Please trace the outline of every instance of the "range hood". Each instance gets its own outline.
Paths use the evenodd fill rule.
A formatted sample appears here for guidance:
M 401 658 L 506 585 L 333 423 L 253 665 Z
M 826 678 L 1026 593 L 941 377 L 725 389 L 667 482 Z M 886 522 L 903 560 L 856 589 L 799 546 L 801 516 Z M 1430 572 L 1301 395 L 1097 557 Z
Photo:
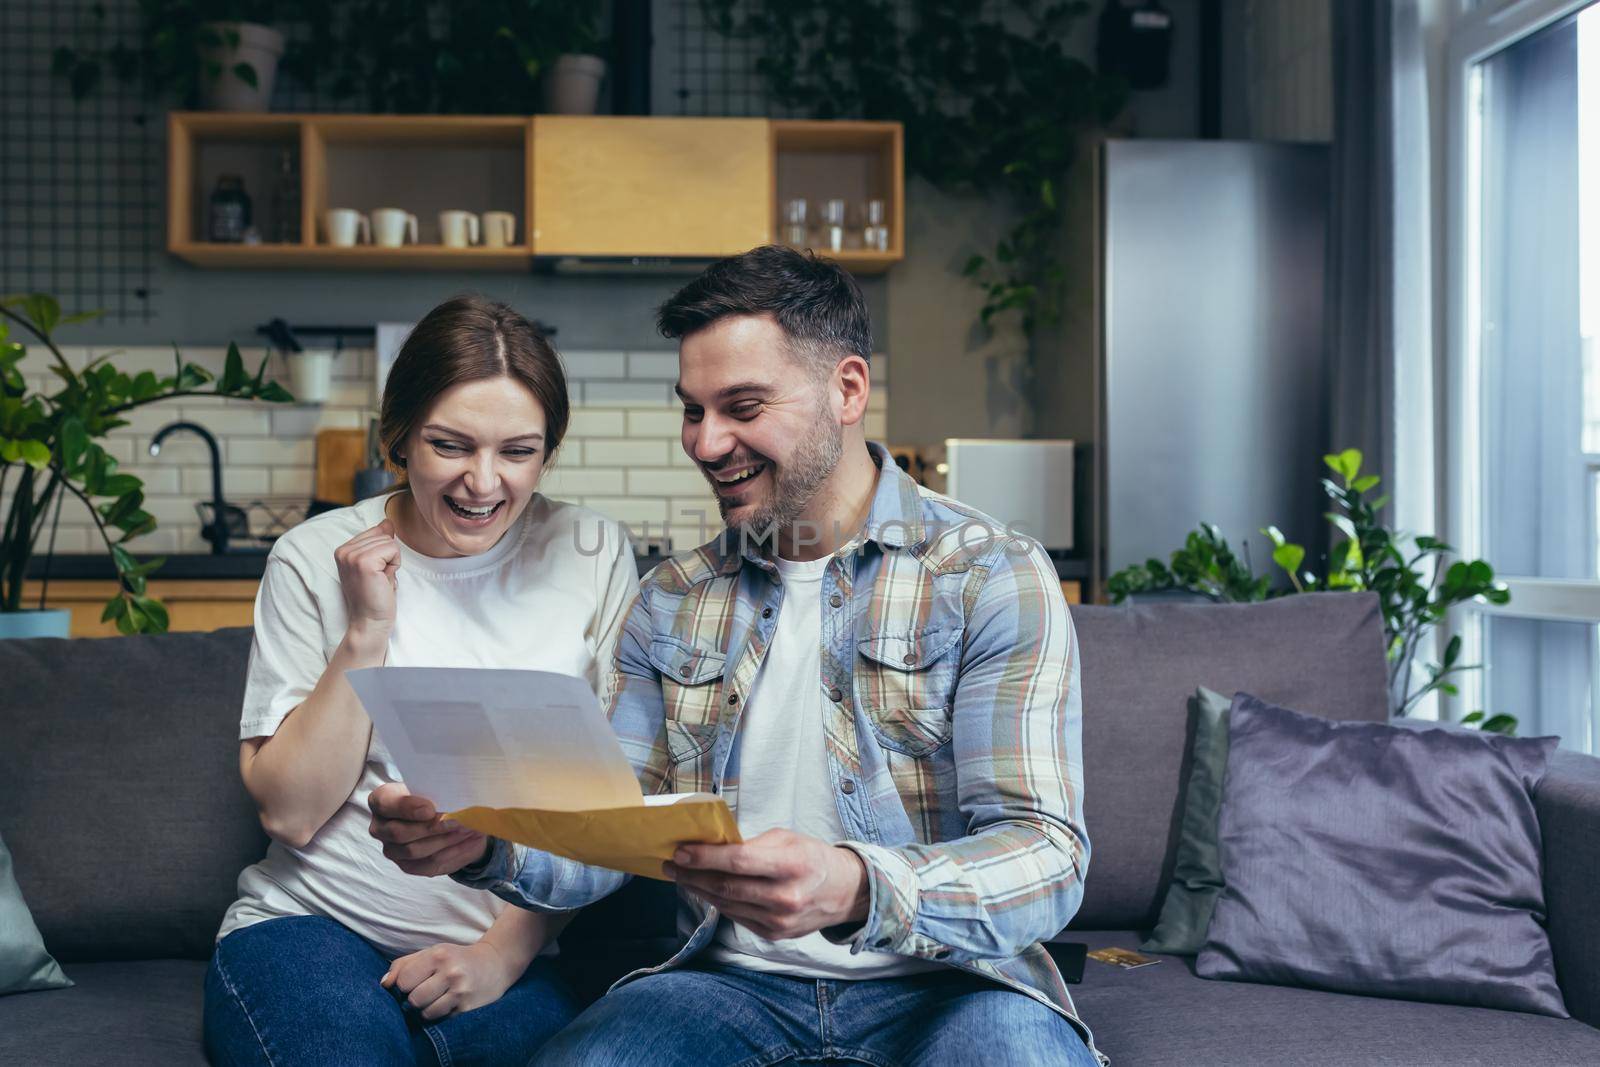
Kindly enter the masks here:
M 699 273 L 716 261 L 714 258 L 698 258 L 655 256 L 557 256 L 536 260 L 538 264 L 558 274 L 577 275 L 677 275 L 692 276 Z

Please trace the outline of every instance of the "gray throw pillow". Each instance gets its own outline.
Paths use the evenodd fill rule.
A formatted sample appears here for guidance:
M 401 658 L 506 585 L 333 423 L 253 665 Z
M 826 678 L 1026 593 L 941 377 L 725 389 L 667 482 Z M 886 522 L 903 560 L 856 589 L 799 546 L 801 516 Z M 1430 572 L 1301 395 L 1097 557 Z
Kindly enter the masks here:
M 63 988 L 72 985 L 46 950 L 36 925 L 24 902 L 13 873 L 11 857 L 4 840 L 0 838 L 0 995 L 37 990 Z
M 1196 972 L 1203 977 L 1305 986 L 1352 993 L 1480 1006 L 1567 1017 L 1544 924 L 1540 829 L 1532 797 L 1558 744 L 1555 738 L 1516 739 L 1469 731 L 1403 728 L 1378 723 L 1341 723 L 1276 707 L 1241 692 L 1229 711 L 1229 755 L 1219 827 L 1223 882 Z
M 1228 725 L 1230 699 L 1202 686 L 1189 701 L 1195 724 L 1190 777 L 1185 795 L 1173 875 L 1155 928 L 1140 948 L 1146 952 L 1194 956 L 1203 946 L 1217 896 L 1223 885 L 1217 834 L 1223 783 L 1228 757 Z

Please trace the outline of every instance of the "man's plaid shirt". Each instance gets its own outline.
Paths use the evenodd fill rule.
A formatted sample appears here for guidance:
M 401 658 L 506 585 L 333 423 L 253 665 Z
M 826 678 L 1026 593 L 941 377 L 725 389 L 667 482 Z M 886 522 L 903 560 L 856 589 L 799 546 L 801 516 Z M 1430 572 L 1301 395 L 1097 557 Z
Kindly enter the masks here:
M 881 471 L 865 527 L 831 560 L 822 585 L 822 687 L 834 796 L 851 848 L 869 871 L 870 912 L 863 925 L 824 932 L 837 942 L 948 963 L 1007 985 L 1059 1009 L 1088 1036 L 1042 940 L 1061 932 L 1080 905 L 1091 850 L 1083 821 L 1080 670 L 1076 637 L 1053 565 L 1037 543 L 958 503 L 920 487 L 872 444 Z M 708 545 L 662 564 L 646 577 L 619 639 L 609 701 L 610 721 L 646 792 L 716 792 L 738 808 L 737 723 L 774 632 L 783 591 L 767 545 L 729 530 Z M 456 877 L 522 905 L 551 912 L 579 907 L 618 889 L 628 876 L 497 840 L 485 863 Z M 679 894 L 695 933 L 667 963 L 624 979 L 680 964 L 712 941 L 719 914 L 701 901 Z

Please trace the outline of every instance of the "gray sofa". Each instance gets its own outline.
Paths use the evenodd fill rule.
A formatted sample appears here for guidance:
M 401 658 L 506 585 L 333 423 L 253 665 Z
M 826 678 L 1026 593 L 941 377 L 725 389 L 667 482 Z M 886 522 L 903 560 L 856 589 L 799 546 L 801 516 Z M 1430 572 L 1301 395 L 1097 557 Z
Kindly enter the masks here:
M 214 933 L 241 868 L 259 856 L 265 843 L 237 777 L 235 731 L 250 633 L 232 629 L 211 634 L 81 641 L 0 641 L 0 833 L 12 848 L 18 880 L 48 945 L 77 984 L 73 989 L 0 997 L 0 1062 L 5 1065 L 202 1063 L 199 1020 L 202 979 Z M 1227 693 L 1243 688 L 1271 701 L 1344 719 L 1371 717 L 1384 701 L 1381 623 L 1373 597 L 1349 594 L 1295 597 L 1253 607 L 1158 603 L 1137 608 L 1075 607 L 1083 661 L 1086 817 L 1095 850 L 1082 910 L 1062 940 L 1134 947 L 1156 917 L 1173 862 L 1189 738 L 1186 698 L 1199 684 Z M 1600 911 L 1593 885 L 1600 872 L 1600 760 L 1561 753 L 1537 798 L 1544 839 L 1548 924 L 1570 1019 L 1198 979 L 1185 958 L 1127 972 L 1090 960 L 1073 997 L 1116 1067 L 1174 1064 L 1600 1064 Z M 662 956 L 672 943 L 671 886 L 637 880 L 622 894 L 587 910 L 562 941 L 574 979 L 592 992 L 627 967 Z

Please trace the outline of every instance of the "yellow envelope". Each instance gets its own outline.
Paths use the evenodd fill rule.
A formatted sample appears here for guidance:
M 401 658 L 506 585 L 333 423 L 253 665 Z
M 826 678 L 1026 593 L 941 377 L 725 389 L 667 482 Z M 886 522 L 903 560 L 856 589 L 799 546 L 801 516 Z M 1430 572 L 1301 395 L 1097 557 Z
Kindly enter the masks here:
M 471 807 L 450 813 L 447 817 L 474 830 L 589 864 L 665 881 L 661 864 L 670 859 L 679 843 L 737 843 L 742 840 L 731 812 L 722 797 L 706 793 L 656 795 L 642 798 L 641 805 L 580 811 L 559 811 L 542 809 Z

